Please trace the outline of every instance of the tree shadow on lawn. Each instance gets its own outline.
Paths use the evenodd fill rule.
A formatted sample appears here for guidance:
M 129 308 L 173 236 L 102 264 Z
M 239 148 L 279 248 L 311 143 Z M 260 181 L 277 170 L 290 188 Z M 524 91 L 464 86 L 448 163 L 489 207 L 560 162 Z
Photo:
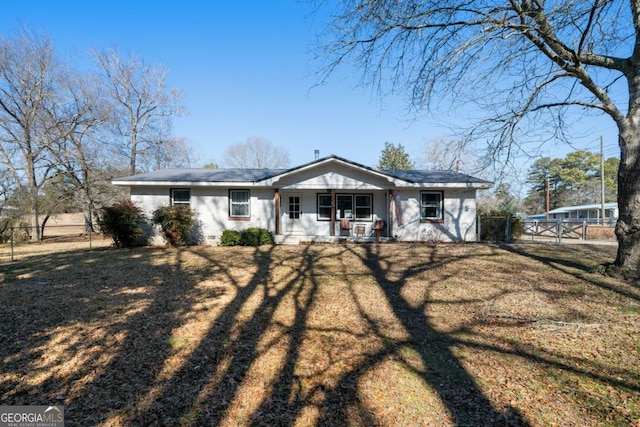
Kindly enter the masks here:
M 274 265 L 286 263 L 288 259 L 274 259 L 271 251 L 255 251 L 253 263 L 257 268 L 245 286 L 241 286 L 187 360 L 153 394 L 153 403 L 134 411 L 128 407 L 127 413 L 134 413 L 133 424 L 228 425 L 373 425 L 381 423 L 359 395 L 358 382 L 381 362 L 396 356 L 399 346 L 408 344 L 417 349 L 429 370 L 420 375 L 439 396 L 455 425 L 529 425 L 512 407 L 505 413 L 496 411 L 449 349 L 452 342 L 446 335 L 431 328 L 420 309 L 411 308 L 398 293 L 404 281 L 414 275 L 447 262 L 432 260 L 409 272 L 397 281 L 385 280 L 384 261 L 369 252 L 362 258 L 347 247 L 325 251 L 308 246 L 289 260 L 295 264 L 285 275 L 276 274 Z M 370 318 L 362 330 L 328 318 L 331 302 L 320 296 L 321 287 L 335 286 L 345 291 L 345 295 L 337 296 L 357 305 L 357 295 L 342 283 L 373 275 L 396 316 L 409 333 L 408 341 L 387 337 Z M 347 264 L 339 271 L 322 270 L 323 259 L 339 259 L 344 256 Z M 374 348 L 365 354 L 350 354 L 350 346 L 368 339 Z M 360 274 L 349 275 L 355 266 L 349 264 L 358 259 L 365 265 Z M 304 351 L 310 342 L 329 344 L 314 347 L 315 356 Z M 366 311 L 358 308 L 356 322 L 368 318 Z M 324 361 L 313 363 L 304 359 L 325 357 Z M 336 275 L 339 279 L 335 284 L 331 281 Z
M 3 404 L 65 404 L 67 425 L 141 426 L 152 425 L 388 425 L 407 421 L 393 408 L 377 409 L 363 384 L 375 376 L 386 363 L 399 363 L 436 396 L 444 411 L 442 419 L 453 425 L 530 425 L 523 415 L 507 402 L 497 409 L 453 350 L 454 345 L 475 345 L 446 332 L 439 331 L 425 314 L 430 297 L 417 307 L 407 302 L 402 288 L 432 272 L 440 282 L 457 275 L 457 263 L 471 257 L 493 257 L 491 250 L 479 255 L 468 252 L 455 256 L 438 256 L 436 247 L 421 246 L 419 257 L 407 253 L 407 268 L 397 268 L 393 251 L 385 252 L 377 245 L 295 247 L 155 249 L 119 250 L 69 255 L 59 254 L 0 270 L 6 276 L 3 291 L 14 292 L 15 306 L 0 317 L 0 357 L 5 363 L 0 381 L 0 397 Z M 420 393 L 416 402 L 402 402 L 417 412 L 428 410 Z M 33 307 L 44 310 L 41 317 L 29 316 Z M 122 282 L 113 280 L 114 271 L 125 272 Z M 54 294 L 57 311 L 46 311 Z M 406 362 L 405 351 L 414 353 L 415 363 Z M 550 356 L 541 361 L 564 367 Z M 501 353 L 504 349 L 488 346 L 481 349 Z M 452 308 L 470 301 L 454 301 Z M 427 292 L 433 283 L 423 283 Z M 496 290 L 493 297 L 507 291 Z
M 136 262 L 144 264 L 144 258 L 134 251 L 89 252 L 82 250 L 46 255 L 40 254 L 0 267 L 1 287 L 4 301 L 3 308 L 0 312 L 0 351 L 5 361 L 3 373 L 7 374 L 13 366 L 41 371 L 45 375 L 48 368 L 53 368 L 55 363 L 79 353 L 84 353 L 88 344 L 72 334 L 54 339 L 55 331 L 102 318 L 107 319 L 127 309 L 127 305 L 115 306 L 109 303 L 109 294 L 116 293 L 130 285 L 125 282 L 116 285 L 111 279 L 109 271 L 125 271 L 131 267 L 132 258 L 136 256 Z M 8 393 L 10 399 L 18 398 L 52 400 L 54 391 L 47 393 L 46 381 L 56 382 L 52 373 L 40 386 L 35 393 L 31 385 L 18 383 L 11 379 L 3 378 L 3 393 Z M 125 302 L 133 306 L 146 297 L 140 294 L 132 294 Z M 106 339 L 100 339 L 90 344 L 98 347 L 107 346 Z M 84 304 L 89 300 L 96 301 L 97 305 Z
M 451 349 L 458 341 L 448 334 L 436 330 L 425 315 L 425 305 L 414 306 L 410 304 L 402 294 L 402 288 L 410 278 L 454 261 L 434 258 L 435 250 L 431 252 L 431 259 L 416 268 L 404 271 L 400 274 L 390 274 L 391 265 L 379 251 L 380 247 L 369 245 L 361 256 L 363 262 L 369 269 L 397 319 L 410 336 L 405 342 L 391 341 L 384 351 L 374 355 L 359 367 L 343 378 L 341 385 L 336 390 L 347 388 L 350 392 L 347 401 L 358 401 L 355 384 L 365 372 L 391 355 L 397 355 L 400 345 L 408 346 L 419 354 L 426 368 L 416 372 L 437 395 L 444 405 L 455 425 L 489 425 L 528 426 L 529 424 L 516 408 L 509 405 L 502 412 L 495 408 Z M 379 328 L 378 322 L 364 308 L 360 307 L 362 314 L 381 337 L 385 335 Z M 339 400 L 345 397 L 334 394 L 329 399 Z M 354 293 L 353 298 L 358 299 Z
M 272 260 L 270 251 L 256 251 L 254 262 L 258 267 L 246 286 L 241 287 L 234 298 L 227 306 L 180 371 L 176 372 L 157 399 L 157 404 L 171 403 L 172 395 L 186 396 L 185 389 L 192 389 L 193 399 L 173 407 L 174 421 L 189 425 L 219 425 L 225 422 L 229 425 L 246 425 L 256 419 L 268 426 L 267 417 L 276 415 L 277 422 L 273 425 L 286 425 L 295 420 L 295 414 L 286 407 L 292 388 L 282 389 L 283 384 L 293 385 L 288 380 L 294 377 L 293 372 L 297 358 L 296 353 L 304 333 L 305 316 L 314 295 L 317 285 L 313 279 L 312 269 L 323 258 L 308 247 L 290 260 L 284 259 Z M 294 264 L 289 274 L 282 277 L 274 277 L 273 264 L 282 264 L 289 261 Z M 279 406 L 278 412 L 270 413 L 258 409 L 262 401 L 276 402 L 280 398 L 285 407 Z M 201 367 L 196 378 L 191 374 L 194 366 Z M 244 318 L 243 311 L 249 310 L 250 316 Z M 294 313 L 284 314 L 278 310 L 290 311 Z M 275 390 L 265 395 L 264 390 Z
M 194 285 L 217 269 L 213 261 L 202 271 L 183 271 L 179 251 L 169 252 L 164 249 L 141 248 L 132 250 L 78 251 L 32 257 L 0 269 L 3 276 L 2 290 L 7 297 L 7 308 L 0 316 L 0 354 L 4 363 L 0 386 L 0 396 L 4 404 L 65 404 L 68 425 L 97 425 L 107 417 L 110 410 L 116 411 L 137 400 L 155 385 L 158 374 L 171 351 L 168 341 L 174 328 L 178 327 L 198 299 L 219 297 L 225 291 L 216 287 L 193 293 Z M 157 263 L 159 257 L 165 257 L 166 265 Z
M 638 282 L 628 283 L 617 279 L 609 278 L 603 275 L 597 280 L 593 278 L 585 279 L 584 275 L 591 272 L 595 266 L 602 263 L 603 255 L 610 251 L 610 247 L 593 245 L 585 248 L 583 244 L 576 248 L 584 258 L 579 260 L 567 255 L 571 247 L 563 246 L 563 250 L 554 250 L 557 246 L 543 245 L 511 244 L 503 244 L 497 246 L 511 253 L 531 259 L 559 272 L 587 281 L 592 284 L 607 291 L 610 291 L 623 297 L 635 300 L 640 302 L 640 288 Z

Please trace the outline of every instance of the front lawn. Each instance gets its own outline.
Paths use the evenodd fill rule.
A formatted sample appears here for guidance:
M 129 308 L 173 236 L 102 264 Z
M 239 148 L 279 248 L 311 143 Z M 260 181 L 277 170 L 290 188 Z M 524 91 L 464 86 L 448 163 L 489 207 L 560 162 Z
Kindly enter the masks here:
M 244 247 L 199 247 L 179 249 L 144 248 L 129 250 L 108 249 L 39 254 L 0 265 L 0 361 L 0 405 L 62 404 L 68 426 L 224 425 L 479 426 L 619 426 L 640 424 L 640 287 L 590 272 L 592 268 L 615 257 L 615 246 L 504 245 L 459 244 L 443 245 L 347 245 Z

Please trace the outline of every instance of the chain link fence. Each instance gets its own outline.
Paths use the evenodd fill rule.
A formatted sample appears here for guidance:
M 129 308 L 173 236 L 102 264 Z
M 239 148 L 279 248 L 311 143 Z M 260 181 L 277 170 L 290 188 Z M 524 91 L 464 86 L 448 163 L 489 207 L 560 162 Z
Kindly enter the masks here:
M 12 262 L 25 257 L 41 254 L 75 250 L 91 250 L 111 246 L 113 242 L 111 238 L 106 238 L 98 231 L 89 229 L 83 224 L 67 224 L 63 225 L 54 225 L 45 227 L 43 237 L 35 242 L 32 237 L 37 235 L 35 227 L 25 226 L 9 226 L 0 231 L 0 262 Z
M 67 224 L 63 225 L 46 225 L 43 237 L 40 241 L 33 241 L 32 236 L 36 235 L 34 227 L 22 225 L 0 229 L 0 263 L 11 262 L 32 256 L 70 251 L 86 251 L 113 246 L 113 240 L 109 237 L 104 237 L 97 228 L 93 230 L 87 228 L 85 224 Z M 565 239 L 572 241 L 598 240 L 615 242 L 613 227 L 595 226 L 586 222 L 550 221 L 525 221 L 512 217 L 497 217 L 479 216 L 477 220 L 477 234 L 479 242 L 504 242 L 551 241 L 560 244 Z

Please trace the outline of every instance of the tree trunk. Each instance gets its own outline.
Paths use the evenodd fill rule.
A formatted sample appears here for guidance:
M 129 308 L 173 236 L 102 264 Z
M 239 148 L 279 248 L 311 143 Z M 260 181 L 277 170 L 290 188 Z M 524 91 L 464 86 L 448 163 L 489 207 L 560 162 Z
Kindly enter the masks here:
M 32 232 L 31 237 L 31 241 L 40 241 L 40 226 L 39 221 L 38 204 L 37 200 L 32 200 L 31 207 L 31 230 Z
M 44 235 L 46 224 L 50 218 L 50 216 L 51 215 L 47 214 L 42 221 L 40 228 L 41 231 L 39 236 L 41 240 L 44 240 Z
M 85 201 L 84 217 L 85 229 L 86 232 L 95 232 L 93 219 L 95 216 L 95 208 L 93 203 L 90 199 L 90 196 L 88 195 L 89 191 L 85 191 L 85 195 L 88 201 Z
M 617 221 L 615 231 L 618 242 L 618 250 L 615 265 L 620 272 L 626 276 L 636 278 L 640 277 L 640 170 L 640 130 L 629 119 L 629 124 L 620 135 L 621 158 L 618 174 L 618 199 L 619 217 Z
M 137 123 L 134 119 L 132 113 L 131 120 L 131 129 L 132 133 L 131 140 L 130 166 L 130 175 L 135 175 L 136 173 L 137 151 L 138 153 L 137 144 L 137 138 L 136 123 Z
M 29 188 L 29 192 L 31 213 L 31 229 L 32 227 L 31 241 L 40 241 L 41 239 L 39 216 L 40 204 L 39 197 L 38 193 L 39 189 L 36 182 L 35 173 L 35 169 L 32 162 L 31 167 L 28 171 Z

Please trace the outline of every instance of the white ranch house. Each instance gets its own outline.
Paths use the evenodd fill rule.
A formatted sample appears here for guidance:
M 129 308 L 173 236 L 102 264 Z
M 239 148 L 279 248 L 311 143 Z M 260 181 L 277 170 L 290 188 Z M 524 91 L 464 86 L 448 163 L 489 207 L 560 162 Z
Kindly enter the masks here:
M 187 204 L 197 212 L 207 244 L 216 244 L 225 229 L 241 230 L 250 227 L 266 228 L 273 233 L 277 243 L 298 243 L 302 241 L 320 241 L 393 239 L 401 241 L 476 241 L 476 190 L 491 188 L 490 182 L 452 171 L 433 171 L 411 170 L 381 171 L 335 156 L 330 156 L 290 169 L 182 169 L 164 170 L 121 178 L 112 182 L 116 185 L 129 187 L 131 200 L 149 214 L 159 207 L 174 204 Z

